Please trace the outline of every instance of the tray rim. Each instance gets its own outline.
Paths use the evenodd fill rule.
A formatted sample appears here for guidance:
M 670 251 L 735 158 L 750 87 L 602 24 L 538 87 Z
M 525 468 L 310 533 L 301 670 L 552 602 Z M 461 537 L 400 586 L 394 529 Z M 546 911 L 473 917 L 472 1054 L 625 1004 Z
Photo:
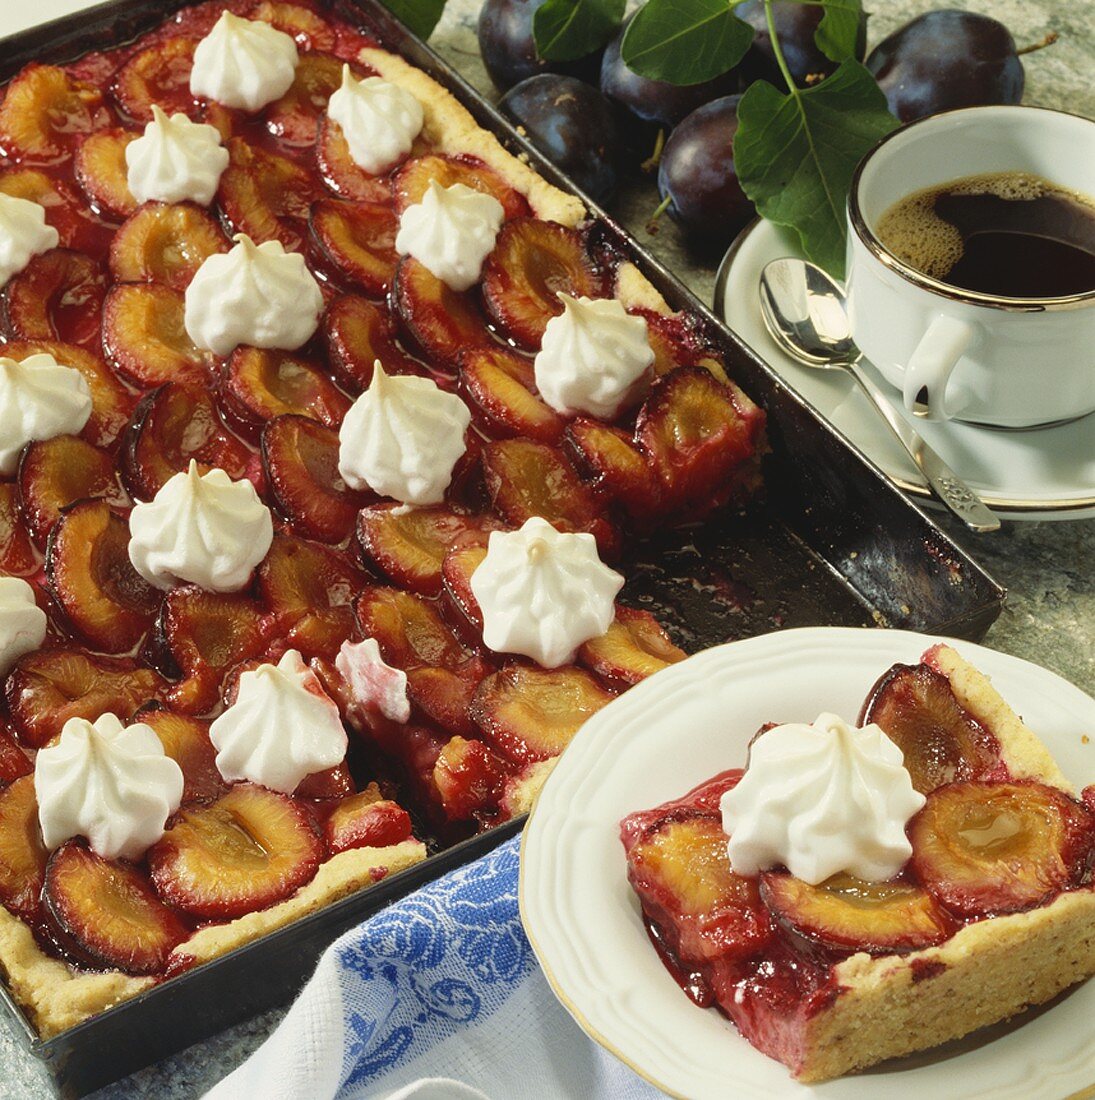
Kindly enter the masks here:
M 581 199 L 591 221 L 604 223 L 613 236 L 627 243 L 628 258 L 662 292 L 669 287 L 672 308 L 690 310 L 764 374 L 771 388 L 809 419 L 874 480 L 873 490 L 898 502 L 898 507 L 913 511 L 930 534 L 986 588 L 986 598 L 961 616 L 932 626 L 937 633 L 947 633 L 954 622 L 975 625 L 981 636 L 1002 611 L 1007 591 L 916 504 L 899 491 L 884 472 L 830 425 L 661 261 L 646 248 L 626 228 L 545 158 L 493 104 L 426 42 L 416 37 L 380 0 L 312 0 L 318 6 L 379 35 L 383 47 L 406 57 L 444 85 L 507 150 L 527 161 L 544 179 Z M 404 882 L 410 890 L 424 867 L 436 867 L 441 874 L 440 860 L 450 867 L 478 855 L 523 827 L 525 814 L 427 856 L 424 861 L 265 934 L 164 983 L 166 987 L 178 990 L 183 982 L 203 980 L 212 966 L 272 948 L 306 928 L 338 916 L 366 897 L 396 899 Z M 64 51 L 67 41 L 49 46 L 54 37 L 65 38 L 88 21 L 114 18 L 155 16 L 161 21 L 197 0 L 103 0 L 96 4 L 0 38 L 0 56 L 41 39 L 41 54 L 61 65 L 93 50 L 74 48 L 70 54 Z M 164 986 L 156 985 L 48 1039 L 41 1038 L 5 983 L 0 982 L 0 1000 L 18 1022 L 27 1050 L 48 1064 L 76 1038 L 108 1018 L 114 1019 L 157 995 Z M 828 561 L 845 586 L 856 592 L 866 608 L 875 605 Z

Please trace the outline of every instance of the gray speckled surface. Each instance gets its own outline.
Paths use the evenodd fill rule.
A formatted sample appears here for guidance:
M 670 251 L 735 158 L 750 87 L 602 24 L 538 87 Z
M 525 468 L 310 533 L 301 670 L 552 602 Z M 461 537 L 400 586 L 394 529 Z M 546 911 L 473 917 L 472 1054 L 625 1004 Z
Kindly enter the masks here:
M 998 535 L 976 538 L 943 517 L 941 524 L 1011 592 L 1008 607 L 985 641 L 993 647 L 1027 658 L 1059 673 L 1089 693 L 1095 694 L 1095 521 L 1007 524 Z M 1095 116 L 1095 84 L 1090 80 L 1095 56 L 1095 22 L 1090 1 L 1058 0 L 949 0 L 949 6 L 981 11 L 1007 23 L 1020 44 L 1038 41 L 1051 29 L 1062 35 L 1057 45 L 1026 57 L 1027 102 Z M 284 1014 L 279 1010 L 261 1015 L 96 1094 L 100 1100 L 134 1097 L 179 1100 L 199 1096 L 259 1045 Z M 674 227 L 667 221 L 654 239 L 642 229 L 657 200 L 651 185 L 630 189 L 615 208 L 640 239 L 683 278 L 704 302 L 711 302 L 715 267 L 696 264 L 685 250 Z M 494 95 L 478 57 L 474 26 L 480 0 L 452 0 L 432 42 L 479 90 Z M 37 1100 L 51 1095 L 45 1074 L 20 1046 L 4 1015 L 0 1012 L 0 1063 L 3 1067 L 0 1096 L 14 1100 Z M 872 44 L 913 15 L 943 5 L 932 0 L 875 0 L 869 31 Z

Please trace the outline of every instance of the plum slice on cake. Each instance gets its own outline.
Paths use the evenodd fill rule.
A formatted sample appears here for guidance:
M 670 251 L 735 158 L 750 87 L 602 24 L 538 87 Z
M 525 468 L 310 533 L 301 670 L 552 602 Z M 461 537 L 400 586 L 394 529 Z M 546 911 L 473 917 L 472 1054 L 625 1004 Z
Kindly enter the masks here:
M 811 799 L 792 798 L 793 788 L 774 781 L 768 795 L 751 792 L 766 814 L 794 802 L 797 842 L 784 860 L 758 857 L 758 837 L 772 834 L 744 819 L 743 799 L 731 796 L 750 769 L 725 771 L 675 801 L 627 816 L 620 825 L 629 876 L 654 945 L 677 982 L 698 1005 L 719 1008 L 758 1050 L 784 1063 L 801 1082 L 822 1081 L 947 1042 L 1051 999 L 1095 974 L 1095 819 L 1086 797 L 1079 799 L 1046 749 L 981 673 L 945 644 L 929 648 L 918 665 L 896 665 L 879 678 L 862 709 L 860 734 L 881 732 L 903 758 L 905 793 L 888 791 L 884 804 L 906 799 L 890 841 L 897 858 L 888 873 L 858 874 L 840 868 L 842 838 L 829 836 L 813 854 L 803 851 L 802 829 L 816 825 L 819 806 L 837 787 L 811 779 Z M 882 840 L 859 845 L 860 857 L 878 859 Z M 862 795 L 845 787 L 847 806 Z M 757 742 L 749 754 L 757 771 Z

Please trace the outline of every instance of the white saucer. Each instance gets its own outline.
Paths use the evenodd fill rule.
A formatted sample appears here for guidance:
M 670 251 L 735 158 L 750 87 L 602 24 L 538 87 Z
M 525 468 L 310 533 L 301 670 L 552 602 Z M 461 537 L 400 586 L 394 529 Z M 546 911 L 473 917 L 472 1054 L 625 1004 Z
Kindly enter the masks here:
M 632 688 L 586 722 L 549 776 L 524 832 L 520 871 L 520 908 L 528 938 L 557 997 L 589 1035 L 671 1096 L 703 1100 L 1053 1100 L 1085 1090 L 1095 1078 L 1095 978 L 1050 1004 L 956 1042 L 852 1076 L 811 1087 L 794 1082 L 783 1065 L 757 1052 L 716 1010 L 700 1010 L 682 993 L 657 956 L 644 929 L 638 901 L 628 882 L 618 823 L 627 814 L 679 796 L 713 774 L 743 764 L 751 735 L 765 721 L 812 721 L 822 709 L 853 717 L 875 680 L 894 662 L 914 662 L 935 639 L 908 631 L 808 627 L 760 636 L 703 651 Z M 1079 787 L 1095 778 L 1095 700 L 1043 667 L 971 643 L 954 642 L 960 653 L 991 677 L 996 688 L 1047 745 L 1068 778 Z
M 1032 520 L 1095 518 L 1095 414 L 1061 426 L 1027 431 L 1001 431 L 954 422 L 940 424 L 909 417 L 923 437 L 1003 519 Z M 768 221 L 759 221 L 742 232 L 723 259 L 716 283 L 714 309 L 777 373 L 905 491 L 932 500 L 925 481 L 851 378 L 843 373 L 804 367 L 783 352 L 769 336 L 761 315 L 758 290 L 760 274 L 769 260 L 800 253 L 790 237 Z M 875 377 L 895 398 L 895 406 L 902 412 L 899 394 L 876 373 Z M 1037 370 L 1031 369 L 1032 386 L 1037 384 Z

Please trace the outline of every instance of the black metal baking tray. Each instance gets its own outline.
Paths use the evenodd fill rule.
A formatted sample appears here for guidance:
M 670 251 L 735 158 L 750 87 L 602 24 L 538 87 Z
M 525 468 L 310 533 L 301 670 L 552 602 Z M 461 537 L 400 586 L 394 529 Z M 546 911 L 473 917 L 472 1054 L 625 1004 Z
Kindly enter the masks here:
M 687 650 L 785 627 L 808 625 L 877 625 L 979 639 L 999 614 L 1006 595 L 999 586 L 712 315 L 667 269 L 637 245 L 618 224 L 583 195 L 603 243 L 633 261 L 674 307 L 696 313 L 725 354 L 728 371 L 767 412 L 772 453 L 765 461 L 765 495 L 751 508 L 645 541 L 630 556 L 625 599 L 656 611 Z M 44 1042 L 4 988 L 0 994 L 33 1054 L 43 1061 L 62 1095 L 78 1097 L 291 997 L 310 972 L 319 954 L 338 934 L 431 879 L 489 850 L 522 826 L 518 819 L 431 856 L 426 861 L 153 989 Z M 89 51 L 124 44 L 186 5 L 186 0 L 110 0 L 90 9 L 0 40 L 0 83 L 31 61 L 67 62 Z M 582 194 L 520 136 L 498 112 L 375 0 L 318 0 L 318 6 L 368 30 L 449 89 L 484 127 L 561 189 Z

